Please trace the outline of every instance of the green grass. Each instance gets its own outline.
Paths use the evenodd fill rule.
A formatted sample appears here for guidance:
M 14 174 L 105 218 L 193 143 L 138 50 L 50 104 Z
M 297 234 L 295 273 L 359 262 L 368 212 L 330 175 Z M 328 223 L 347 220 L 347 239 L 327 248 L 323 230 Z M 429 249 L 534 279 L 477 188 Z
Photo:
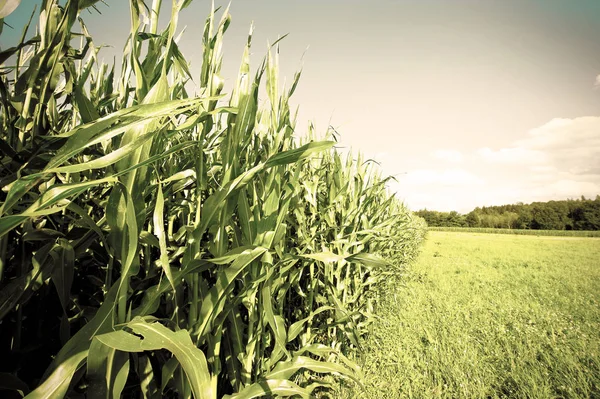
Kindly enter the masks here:
M 427 228 L 431 231 L 461 232 L 480 233 L 505 234 L 522 235 L 549 236 L 583 237 L 600 237 L 600 231 L 567 230 L 542 230 L 520 229 L 489 228 L 459 227 L 430 227 Z
M 437 232 L 429 232 L 423 252 L 415 263 L 411 265 L 401 284 L 390 291 L 385 302 L 378 310 L 380 317 L 373 327 L 373 332 L 360 359 L 366 378 L 366 393 L 344 391 L 342 397 L 395 398 L 596 398 L 600 397 L 600 240 L 592 238 L 543 237 Z

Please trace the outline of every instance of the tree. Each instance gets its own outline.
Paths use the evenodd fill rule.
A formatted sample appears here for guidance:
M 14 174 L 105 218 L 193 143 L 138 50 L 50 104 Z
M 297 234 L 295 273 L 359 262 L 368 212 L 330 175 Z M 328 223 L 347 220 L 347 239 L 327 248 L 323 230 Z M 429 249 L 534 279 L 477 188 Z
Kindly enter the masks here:
M 479 217 L 475 211 L 473 211 L 466 215 L 465 221 L 467 226 L 470 227 L 479 227 L 481 222 Z
M 587 201 L 583 202 L 570 213 L 570 217 L 574 230 L 600 230 L 600 201 L 596 200 L 597 201 Z
M 532 215 L 531 210 L 528 206 L 524 206 L 519 209 L 517 219 L 515 223 L 515 228 L 522 229 L 527 229 L 531 228 L 532 219 Z
M 541 203 L 534 205 L 532 209 L 532 219 L 531 228 L 535 229 L 552 230 L 564 230 L 568 221 L 568 217 L 565 204 L 564 208 L 551 203 L 555 201 L 551 201 L 547 204 Z

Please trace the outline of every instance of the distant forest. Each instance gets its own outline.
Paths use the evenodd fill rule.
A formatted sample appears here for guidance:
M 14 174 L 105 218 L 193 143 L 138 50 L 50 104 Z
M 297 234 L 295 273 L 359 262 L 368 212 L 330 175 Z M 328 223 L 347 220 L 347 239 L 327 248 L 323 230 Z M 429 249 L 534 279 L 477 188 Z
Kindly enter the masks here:
M 581 199 L 571 199 L 558 201 L 536 202 L 529 204 L 518 203 L 509 205 L 478 207 L 467 214 L 460 214 L 454 211 L 448 212 L 441 212 L 424 209 L 414 213 L 425 219 L 429 226 L 444 227 L 476 227 L 549 230 L 600 230 L 600 195 L 593 200 L 582 196 Z

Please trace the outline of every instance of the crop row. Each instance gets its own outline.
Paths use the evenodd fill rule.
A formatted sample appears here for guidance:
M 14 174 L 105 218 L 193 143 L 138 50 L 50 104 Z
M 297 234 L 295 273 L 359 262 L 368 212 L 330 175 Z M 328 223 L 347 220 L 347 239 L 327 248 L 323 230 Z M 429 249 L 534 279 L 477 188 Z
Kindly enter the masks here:
M 159 29 L 160 0 L 147 7 L 142 0 L 130 0 L 132 26 L 119 69 L 100 62 L 97 49 L 79 13 L 96 2 L 44 0 L 36 35 L 28 40 L 25 26 L 22 43 L 2 53 L 4 63 L 0 79 L 2 146 L 0 229 L 0 348 L 3 388 L 18 391 L 30 398 L 115 397 L 249 398 L 276 395 L 308 397 L 327 387 L 323 372 L 361 381 L 359 369 L 345 356 L 359 346 L 373 315 L 381 283 L 399 271 L 403 263 L 415 255 L 425 227 L 421 219 L 413 216 L 386 188 L 386 181 L 369 161 L 336 152 L 332 133 L 318 141 L 312 128 L 302 140 L 295 137 L 295 119 L 288 104 L 300 77 L 298 72 L 290 88 L 281 89 L 278 74 L 278 44 L 271 46 L 263 63 L 251 74 L 250 62 L 251 30 L 233 91 L 225 96 L 221 73 L 223 37 L 231 20 L 226 9 L 218 21 L 214 9 L 205 22 L 202 52 L 203 60 L 195 94 L 189 94 L 191 72 L 176 42 L 178 14 L 190 1 L 173 1 L 170 21 L 164 31 Z M 259 91 L 268 95 L 264 106 L 259 106 Z
M 600 231 L 569 230 L 544 230 L 522 229 L 487 228 L 454 227 L 436 227 L 430 226 L 427 230 L 436 231 L 461 232 L 479 233 L 502 234 L 526 235 L 568 237 L 600 237 Z

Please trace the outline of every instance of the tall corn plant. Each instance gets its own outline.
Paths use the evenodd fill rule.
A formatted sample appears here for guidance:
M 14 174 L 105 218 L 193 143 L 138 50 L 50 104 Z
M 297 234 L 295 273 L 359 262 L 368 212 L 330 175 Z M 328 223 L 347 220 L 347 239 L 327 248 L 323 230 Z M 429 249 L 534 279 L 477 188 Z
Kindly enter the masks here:
M 358 370 L 343 354 L 359 345 L 376 299 L 376 285 L 391 269 L 406 245 L 413 247 L 419 238 L 406 239 L 409 214 L 385 189 L 385 182 L 361 161 L 341 160 L 330 140 L 297 142 L 293 136 L 295 122 L 288 103 L 301 75 L 296 76 L 290 89 L 279 88 L 277 44 L 271 46 L 261 66 L 252 75 L 249 60 L 252 29 L 243 56 L 237 80 L 230 96 L 222 93 L 222 40 L 231 20 L 227 9 L 217 21 L 214 6 L 204 26 L 203 61 L 196 94 L 190 95 L 185 87 L 192 78 L 187 62 L 176 45 L 177 17 L 191 0 L 172 1 L 170 23 L 161 31 L 157 23 L 162 1 L 130 0 L 131 30 L 117 75 L 114 67 L 98 62 L 98 50 L 78 14 L 97 2 L 88 0 L 46 0 L 41 3 L 37 33 L 27 40 L 29 25 L 25 26 L 20 44 L 1 53 L 0 112 L 2 158 L 0 224 L 0 350 L 4 359 L 0 387 L 33 398 L 72 397 L 83 394 L 91 398 L 140 397 L 250 398 L 264 396 L 311 396 L 325 387 L 323 373 L 359 380 Z M 258 92 L 264 81 L 269 102 L 259 108 Z
M 424 228 L 397 199 L 387 191 L 386 184 L 391 178 L 382 178 L 373 161 L 364 161 L 360 153 L 355 159 L 350 152 L 345 159 L 337 152 L 331 151 L 318 158 L 310 161 L 310 167 L 304 168 L 300 177 L 301 184 L 295 186 L 301 203 L 288 216 L 296 231 L 289 246 L 295 253 L 306 258 L 303 271 L 310 278 L 301 280 L 296 287 L 298 301 L 303 304 L 300 308 L 312 309 L 318 306 L 334 306 L 331 312 L 324 312 L 319 323 L 312 323 L 309 329 L 301 334 L 302 341 L 317 339 L 343 351 L 360 346 L 360 338 L 368 332 L 378 295 L 383 282 L 393 275 L 399 275 L 400 267 L 414 256 L 423 237 Z M 308 138 L 315 134 L 311 128 Z

